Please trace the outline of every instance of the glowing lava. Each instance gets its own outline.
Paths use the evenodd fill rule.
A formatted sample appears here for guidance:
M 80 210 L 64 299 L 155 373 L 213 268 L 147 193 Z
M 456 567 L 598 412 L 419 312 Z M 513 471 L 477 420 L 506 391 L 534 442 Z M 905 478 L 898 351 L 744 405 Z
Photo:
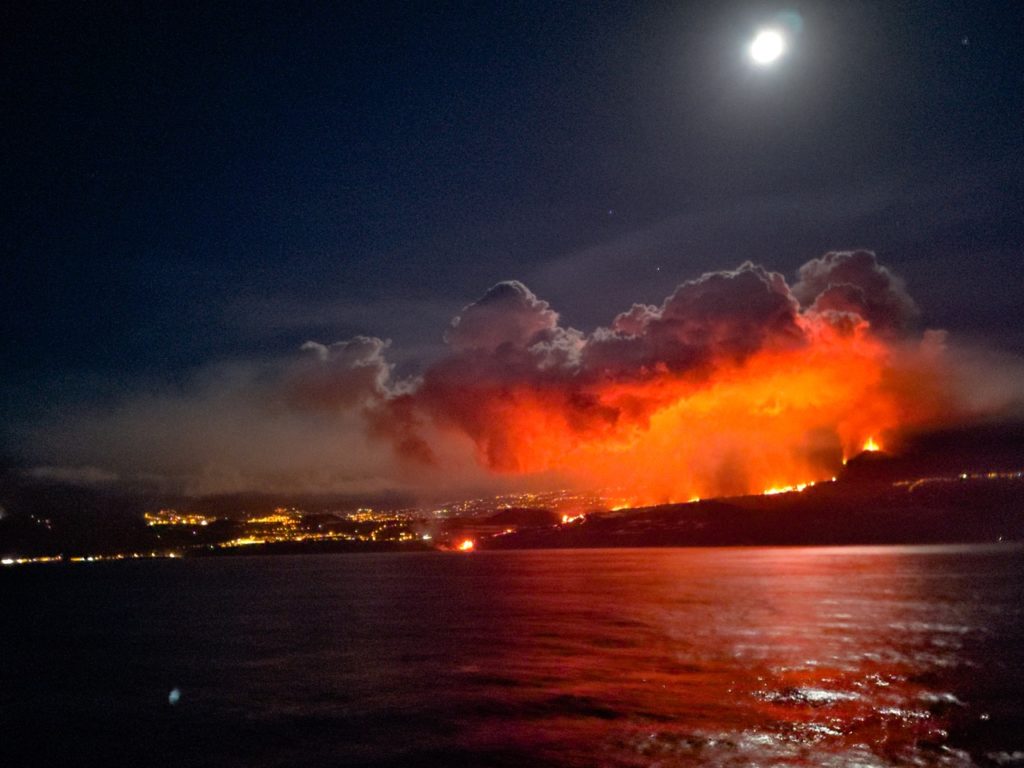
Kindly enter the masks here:
M 788 493 L 801 492 L 807 488 L 815 485 L 814 481 L 790 486 L 778 486 L 772 487 L 762 492 L 762 495 L 775 495 Z
M 876 452 L 881 450 L 880 445 L 875 441 L 873 437 L 869 437 L 863 445 L 862 450 L 865 452 Z
M 464 552 L 468 552 L 473 550 L 475 545 L 473 539 L 464 539 L 457 544 L 457 550 Z

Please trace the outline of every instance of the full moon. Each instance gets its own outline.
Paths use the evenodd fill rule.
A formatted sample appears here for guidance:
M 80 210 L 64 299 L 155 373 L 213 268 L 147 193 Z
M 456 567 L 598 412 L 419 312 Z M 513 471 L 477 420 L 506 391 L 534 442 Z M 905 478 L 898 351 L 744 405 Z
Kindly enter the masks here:
M 760 65 L 767 65 L 775 61 L 784 53 L 786 45 L 785 39 L 779 31 L 774 29 L 766 29 L 760 31 L 755 37 L 749 48 L 750 55 L 754 62 Z

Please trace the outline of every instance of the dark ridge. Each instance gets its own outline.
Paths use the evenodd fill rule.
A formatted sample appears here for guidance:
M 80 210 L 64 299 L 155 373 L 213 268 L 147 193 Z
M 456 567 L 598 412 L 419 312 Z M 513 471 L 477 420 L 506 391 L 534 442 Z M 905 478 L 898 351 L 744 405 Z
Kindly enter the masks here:
M 844 545 L 1024 541 L 1024 478 L 1007 475 L 995 478 L 976 476 L 961 480 L 958 476 L 898 484 L 876 480 L 844 480 L 820 484 L 804 491 L 770 496 L 751 496 L 654 507 L 590 515 L 583 523 L 522 531 L 481 543 L 484 547 L 499 549 L 534 548 L 780 545 Z

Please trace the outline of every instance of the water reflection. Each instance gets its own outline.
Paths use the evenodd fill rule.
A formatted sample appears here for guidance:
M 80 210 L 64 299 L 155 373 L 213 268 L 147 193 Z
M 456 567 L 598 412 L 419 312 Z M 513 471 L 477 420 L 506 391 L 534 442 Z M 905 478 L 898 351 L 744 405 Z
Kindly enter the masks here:
M 487 690 L 485 696 L 506 701 L 498 721 L 470 722 L 476 737 L 492 747 L 510 737 L 509 718 L 518 720 L 516 728 L 532 733 L 548 758 L 562 763 L 578 744 L 600 743 L 605 765 L 972 765 L 973 757 L 950 738 L 951 729 L 987 717 L 956 694 L 977 662 L 969 651 L 987 636 L 992 617 L 970 588 L 978 584 L 977 564 L 954 550 L 912 550 L 864 548 L 629 552 L 625 553 L 560 553 L 562 560 L 522 553 L 519 588 L 503 592 L 507 621 L 516 638 L 489 649 L 461 672 L 485 688 L 504 685 L 502 691 Z M 505 670 L 496 682 L 487 669 Z
M 1024 549 L 998 548 L 627 550 L 256 558 L 101 565 L 86 572 L 58 567 L 4 574 L 3 590 L 11 614 L 23 617 L 18 633 L 0 633 L 0 710 L 15 741 L 4 741 L 6 765 L 109 764 L 196 766 L 581 766 L 1024 766 Z M 181 689 L 173 707 L 167 691 Z

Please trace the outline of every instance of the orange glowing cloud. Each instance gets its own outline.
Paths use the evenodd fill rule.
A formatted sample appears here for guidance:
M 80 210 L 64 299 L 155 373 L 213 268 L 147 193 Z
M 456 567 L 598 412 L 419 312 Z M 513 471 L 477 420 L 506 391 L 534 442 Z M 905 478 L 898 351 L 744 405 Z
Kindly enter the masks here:
M 710 273 L 679 285 L 659 305 L 620 303 L 621 312 L 588 334 L 564 325 L 554 308 L 516 280 L 500 283 L 460 311 L 446 333 L 447 350 L 415 378 L 398 379 L 387 340 L 363 335 L 330 344 L 306 342 L 301 357 L 213 366 L 179 389 L 127 397 L 113 407 L 63 411 L 27 436 L 29 449 L 41 461 L 35 472 L 92 483 L 135 477 L 191 493 L 302 489 L 371 493 L 398 489 L 450 494 L 488 488 L 527 490 L 574 484 L 629 505 L 796 488 L 837 475 L 844 460 L 876 447 L 897 455 L 923 432 L 1022 417 L 1024 410 L 1024 360 L 947 342 L 942 332 L 913 330 L 917 310 L 900 280 L 867 252 L 829 253 L 802 266 L 792 286 L 780 275 L 748 262 L 734 270 Z
M 436 450 L 453 439 L 468 441 L 478 465 L 502 475 L 556 474 L 580 485 L 616 493 L 629 503 L 654 503 L 800 487 L 834 476 L 846 458 L 898 441 L 903 432 L 941 421 L 957 409 L 946 383 L 943 335 L 910 333 L 917 310 L 900 280 L 867 252 L 829 253 L 802 266 L 792 288 L 782 276 L 750 263 L 683 283 L 659 306 L 636 304 L 590 335 L 561 325 L 558 313 L 518 281 L 501 282 L 455 317 L 446 337 L 450 352 L 425 371 L 420 381 L 399 388 L 388 384 L 380 346 L 361 339 L 359 387 L 373 396 L 363 402 L 373 430 L 412 463 L 445 472 L 448 456 Z M 320 402 L 331 402 L 330 375 L 305 386 Z M 317 347 L 326 365 L 352 349 Z

